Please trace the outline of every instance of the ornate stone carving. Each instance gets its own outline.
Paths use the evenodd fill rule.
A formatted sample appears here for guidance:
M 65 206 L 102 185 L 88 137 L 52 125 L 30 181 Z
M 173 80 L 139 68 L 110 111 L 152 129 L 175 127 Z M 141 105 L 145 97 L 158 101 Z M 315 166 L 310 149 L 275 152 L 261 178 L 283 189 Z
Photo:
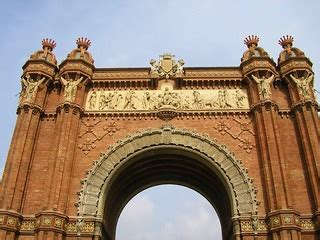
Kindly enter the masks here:
M 177 63 L 174 58 L 175 56 L 168 53 L 165 54 L 161 55 L 160 54 L 160 59 L 158 62 L 154 59 L 150 60 L 151 67 L 150 71 L 151 77 L 162 77 L 167 79 L 171 77 L 175 76 L 179 74 L 183 74 L 184 72 L 183 68 L 184 62 L 181 58 Z
M 256 215 L 258 204 L 256 197 L 256 191 L 252 185 L 252 180 L 248 177 L 247 172 L 243 167 L 240 161 L 235 159 L 234 154 L 228 151 L 224 145 L 220 145 L 215 141 L 191 131 L 177 129 L 169 125 L 164 125 L 161 129 L 147 130 L 128 137 L 120 141 L 114 146 L 110 146 L 108 151 L 102 154 L 99 160 L 95 162 L 93 168 L 89 171 L 86 179 L 82 181 L 83 186 L 79 196 L 79 201 L 77 204 L 79 216 L 94 216 L 101 213 L 102 209 L 98 210 L 98 205 L 103 204 L 100 200 L 104 198 L 103 185 L 107 184 L 110 173 L 115 170 L 119 163 L 127 160 L 130 155 L 134 154 L 138 154 L 138 152 L 151 146 L 168 146 L 172 147 L 176 146 L 183 147 L 187 152 L 188 150 L 197 151 L 204 155 L 218 166 L 218 170 L 221 174 L 226 175 L 225 179 L 229 179 L 231 188 L 233 188 L 231 192 L 234 203 L 237 203 L 233 206 L 235 214 Z
M 278 63 L 281 63 L 290 58 L 295 57 L 303 57 L 305 56 L 303 52 L 300 49 L 293 47 L 293 42 L 294 40 L 292 36 L 287 35 L 280 38 L 280 39 L 278 43 L 282 46 L 283 49 L 280 54 L 278 59 Z
M 223 121 L 219 121 L 216 126 L 213 127 L 222 135 L 228 134 L 229 135 L 234 139 L 239 141 L 240 143 L 237 145 L 248 153 L 250 153 L 255 146 L 255 145 L 250 139 L 248 136 L 244 136 L 245 133 L 249 133 L 250 135 L 255 136 L 254 132 L 251 129 L 250 124 L 251 126 L 251 121 L 246 122 L 242 122 L 234 117 L 233 121 L 235 121 L 238 125 L 240 129 L 236 132 Z
M 31 79 L 30 75 L 28 74 L 26 74 L 26 78 L 22 77 L 21 80 L 22 90 L 20 94 L 20 102 L 25 101 L 30 101 L 35 97 L 39 86 L 45 81 L 45 77 L 43 77 L 39 80 Z
M 56 46 L 56 44 L 54 40 L 46 38 L 42 40 L 42 45 L 43 50 L 41 50 L 37 51 L 30 56 L 30 59 L 35 60 L 44 60 L 52 64 L 56 65 L 57 63 L 56 58 L 52 51 Z
M 253 35 L 246 37 L 244 41 L 244 44 L 246 44 L 248 48 L 249 49 L 245 51 L 242 58 L 241 57 L 241 62 L 247 61 L 248 60 L 253 57 L 268 57 L 268 55 L 263 48 L 259 47 L 258 46 L 259 39 L 257 36 Z
M 86 127 L 85 131 L 81 134 L 78 137 L 85 140 L 77 146 L 87 155 L 91 150 L 95 148 L 95 144 L 98 140 L 99 141 L 105 137 L 106 135 L 113 136 L 116 132 L 120 130 L 121 128 L 117 126 L 115 121 L 110 122 L 106 125 L 99 129 L 100 131 L 99 130 L 100 133 L 103 129 L 103 133 L 99 136 L 96 132 L 95 134 L 94 128 L 101 122 L 100 120 L 96 122 L 92 123 L 88 123 L 83 120 L 81 121 Z
M 263 78 L 259 78 L 255 76 L 252 73 L 252 78 L 255 80 L 258 85 L 259 93 L 261 100 L 263 100 L 270 97 L 271 93 L 270 89 L 270 85 L 273 80 L 275 76 L 273 75 L 272 75 L 268 78 L 267 78 L 264 76 L 261 77 Z
M 164 107 L 173 108 L 177 110 L 213 110 L 236 109 L 249 109 L 249 105 L 248 101 L 247 92 L 245 89 L 231 89 L 195 90 L 173 90 L 166 86 L 160 90 L 144 90 L 136 91 L 132 90 L 126 91 L 115 91 L 93 90 L 89 92 L 86 103 L 86 111 L 106 111 L 110 112 L 119 111 L 142 111 L 140 110 L 156 111 Z
M 66 101 L 70 101 L 70 102 L 74 101 L 76 94 L 78 84 L 83 80 L 83 77 L 81 77 L 77 79 L 71 79 L 67 80 L 65 79 L 61 76 L 60 78 L 62 82 L 65 87 L 64 88 L 64 100 Z
M 20 231 L 34 231 L 34 230 L 36 226 L 36 221 L 34 220 L 23 220 L 20 227 Z
M 291 73 L 290 75 L 291 79 L 295 82 L 298 88 L 298 91 L 301 97 L 305 98 L 309 98 L 311 96 L 310 89 L 310 82 L 312 85 L 312 83 L 314 79 L 314 76 L 311 72 L 307 77 L 303 78 L 305 77 L 298 78 L 294 77 Z
M 42 220 L 42 226 L 51 226 L 51 221 L 52 221 L 51 217 L 44 217 Z
M 10 217 L 8 217 L 7 221 L 7 225 L 11 226 L 15 226 L 16 222 L 16 218 Z
M 313 219 L 301 219 L 301 228 L 304 230 L 315 230 L 315 225 L 313 221 L 311 220 Z

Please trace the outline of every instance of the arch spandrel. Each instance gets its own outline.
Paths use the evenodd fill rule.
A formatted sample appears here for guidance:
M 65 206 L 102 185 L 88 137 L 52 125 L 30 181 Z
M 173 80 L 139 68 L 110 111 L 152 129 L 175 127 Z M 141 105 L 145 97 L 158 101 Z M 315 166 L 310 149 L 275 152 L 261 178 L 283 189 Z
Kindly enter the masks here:
M 81 216 L 102 216 L 107 192 L 107 187 L 113 176 L 117 174 L 117 169 L 131 159 L 132 156 L 138 154 L 151 147 L 168 147 L 172 148 L 177 147 L 181 148 L 185 151 L 204 156 L 208 165 L 217 174 L 221 176 L 228 187 L 231 199 L 233 216 L 251 216 L 257 214 L 258 202 L 256 196 L 256 191 L 253 186 L 252 181 L 249 177 L 247 171 L 242 165 L 241 161 L 236 159 L 233 153 L 229 151 L 225 145 L 218 144 L 216 140 L 189 130 L 175 128 L 169 125 L 165 125 L 159 129 L 149 129 L 143 132 L 139 132 L 124 139 L 119 141 L 114 145 L 109 147 L 106 153 L 102 153 L 99 160 L 95 161 L 93 168 L 88 172 L 87 177 L 82 183 L 83 184 L 78 203 L 78 214 Z

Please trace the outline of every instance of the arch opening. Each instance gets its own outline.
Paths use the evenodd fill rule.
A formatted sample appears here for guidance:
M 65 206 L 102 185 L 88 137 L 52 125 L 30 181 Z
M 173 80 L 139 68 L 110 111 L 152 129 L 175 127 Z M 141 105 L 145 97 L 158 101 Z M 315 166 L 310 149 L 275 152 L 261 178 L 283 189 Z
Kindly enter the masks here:
M 197 192 L 189 188 L 178 185 L 171 185 L 165 184 L 149 188 L 139 193 L 130 200 L 121 213 L 117 225 L 116 236 L 116 240 L 120 240 L 129 239 L 133 240 L 148 239 L 183 239 L 188 240 L 195 239 L 212 240 L 210 239 L 222 240 L 221 225 L 219 218 L 215 210 L 209 202 L 201 195 Z
M 227 150 L 225 146 L 218 144 L 216 140 L 212 140 L 204 136 L 185 130 L 176 129 L 170 126 L 164 126 L 162 129 L 148 130 L 142 133 L 138 133 L 119 142 L 114 146 L 110 147 L 106 153 L 101 155 L 100 160 L 95 162 L 93 169 L 89 172 L 87 178 L 83 182 L 83 186 L 78 204 L 78 212 L 81 217 L 97 217 L 103 220 L 103 239 L 115 240 L 116 225 L 121 212 L 130 199 L 140 192 L 150 187 L 165 184 L 175 184 L 185 186 L 196 191 L 206 198 L 215 209 L 219 217 L 221 223 L 223 239 L 231 239 L 235 236 L 239 217 L 250 217 L 257 214 L 257 202 L 254 188 L 246 170 L 242 166 L 241 161 L 235 159 L 234 154 Z
M 163 184 L 175 184 L 184 186 L 193 189 L 205 197 L 216 210 L 221 222 L 224 239 L 229 239 L 232 232 L 232 224 L 231 219 L 233 215 L 231 201 L 231 194 L 228 190 L 227 183 L 219 174 L 214 167 L 205 164 L 205 159 L 190 151 L 186 151 L 177 147 L 150 147 L 131 157 L 126 163 L 119 167 L 118 171 L 114 174 L 113 179 L 106 188 L 106 193 L 104 201 L 104 207 L 103 218 L 107 227 L 108 235 L 111 235 L 111 239 L 115 239 L 115 235 L 116 225 L 121 212 L 125 206 L 135 195 L 144 190 L 151 187 Z

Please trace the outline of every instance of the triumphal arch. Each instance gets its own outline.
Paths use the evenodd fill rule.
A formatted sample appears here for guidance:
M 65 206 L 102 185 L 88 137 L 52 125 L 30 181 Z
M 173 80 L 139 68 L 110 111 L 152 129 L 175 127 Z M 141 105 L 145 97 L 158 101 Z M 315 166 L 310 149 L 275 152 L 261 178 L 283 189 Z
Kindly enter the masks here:
M 238 67 L 185 67 L 184 60 L 176 60 L 172 54 L 162 54 L 159 59 L 149 61 L 151 66 L 142 68 L 95 68 L 94 61 L 88 50 L 91 43 L 87 38 L 79 38 L 75 49 L 58 66 L 53 51 L 56 45 L 52 39 L 42 40 L 43 49 L 32 54 L 23 67 L 21 82 L 22 87 L 17 112 L 17 120 L 1 184 L 0 213 L 0 239 L 97 239 L 115 240 L 117 220 L 126 203 L 135 195 L 148 187 L 167 183 L 183 185 L 195 190 L 204 196 L 216 210 L 220 219 L 224 239 L 248 240 L 255 239 L 318 240 L 320 227 L 319 164 L 319 108 L 314 95 L 314 75 L 311 62 L 300 49 L 293 47 L 293 37 L 283 36 L 279 41 L 283 49 L 276 64 L 263 48 L 258 46 L 259 37 L 249 36 L 244 41 L 248 48 L 243 54 Z

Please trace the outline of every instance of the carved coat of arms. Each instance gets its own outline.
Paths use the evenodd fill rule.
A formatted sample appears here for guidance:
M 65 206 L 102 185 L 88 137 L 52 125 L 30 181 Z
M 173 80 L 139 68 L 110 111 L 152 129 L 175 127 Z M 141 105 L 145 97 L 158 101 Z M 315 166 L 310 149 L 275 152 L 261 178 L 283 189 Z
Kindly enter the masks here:
M 174 59 L 175 56 L 168 53 L 162 55 L 160 55 L 160 59 L 158 62 L 154 59 L 150 60 L 151 68 L 150 73 L 152 77 L 163 77 L 168 79 L 169 78 L 174 76 L 178 74 L 183 74 L 184 72 L 183 68 L 184 62 L 182 59 L 176 62 L 175 57 Z

